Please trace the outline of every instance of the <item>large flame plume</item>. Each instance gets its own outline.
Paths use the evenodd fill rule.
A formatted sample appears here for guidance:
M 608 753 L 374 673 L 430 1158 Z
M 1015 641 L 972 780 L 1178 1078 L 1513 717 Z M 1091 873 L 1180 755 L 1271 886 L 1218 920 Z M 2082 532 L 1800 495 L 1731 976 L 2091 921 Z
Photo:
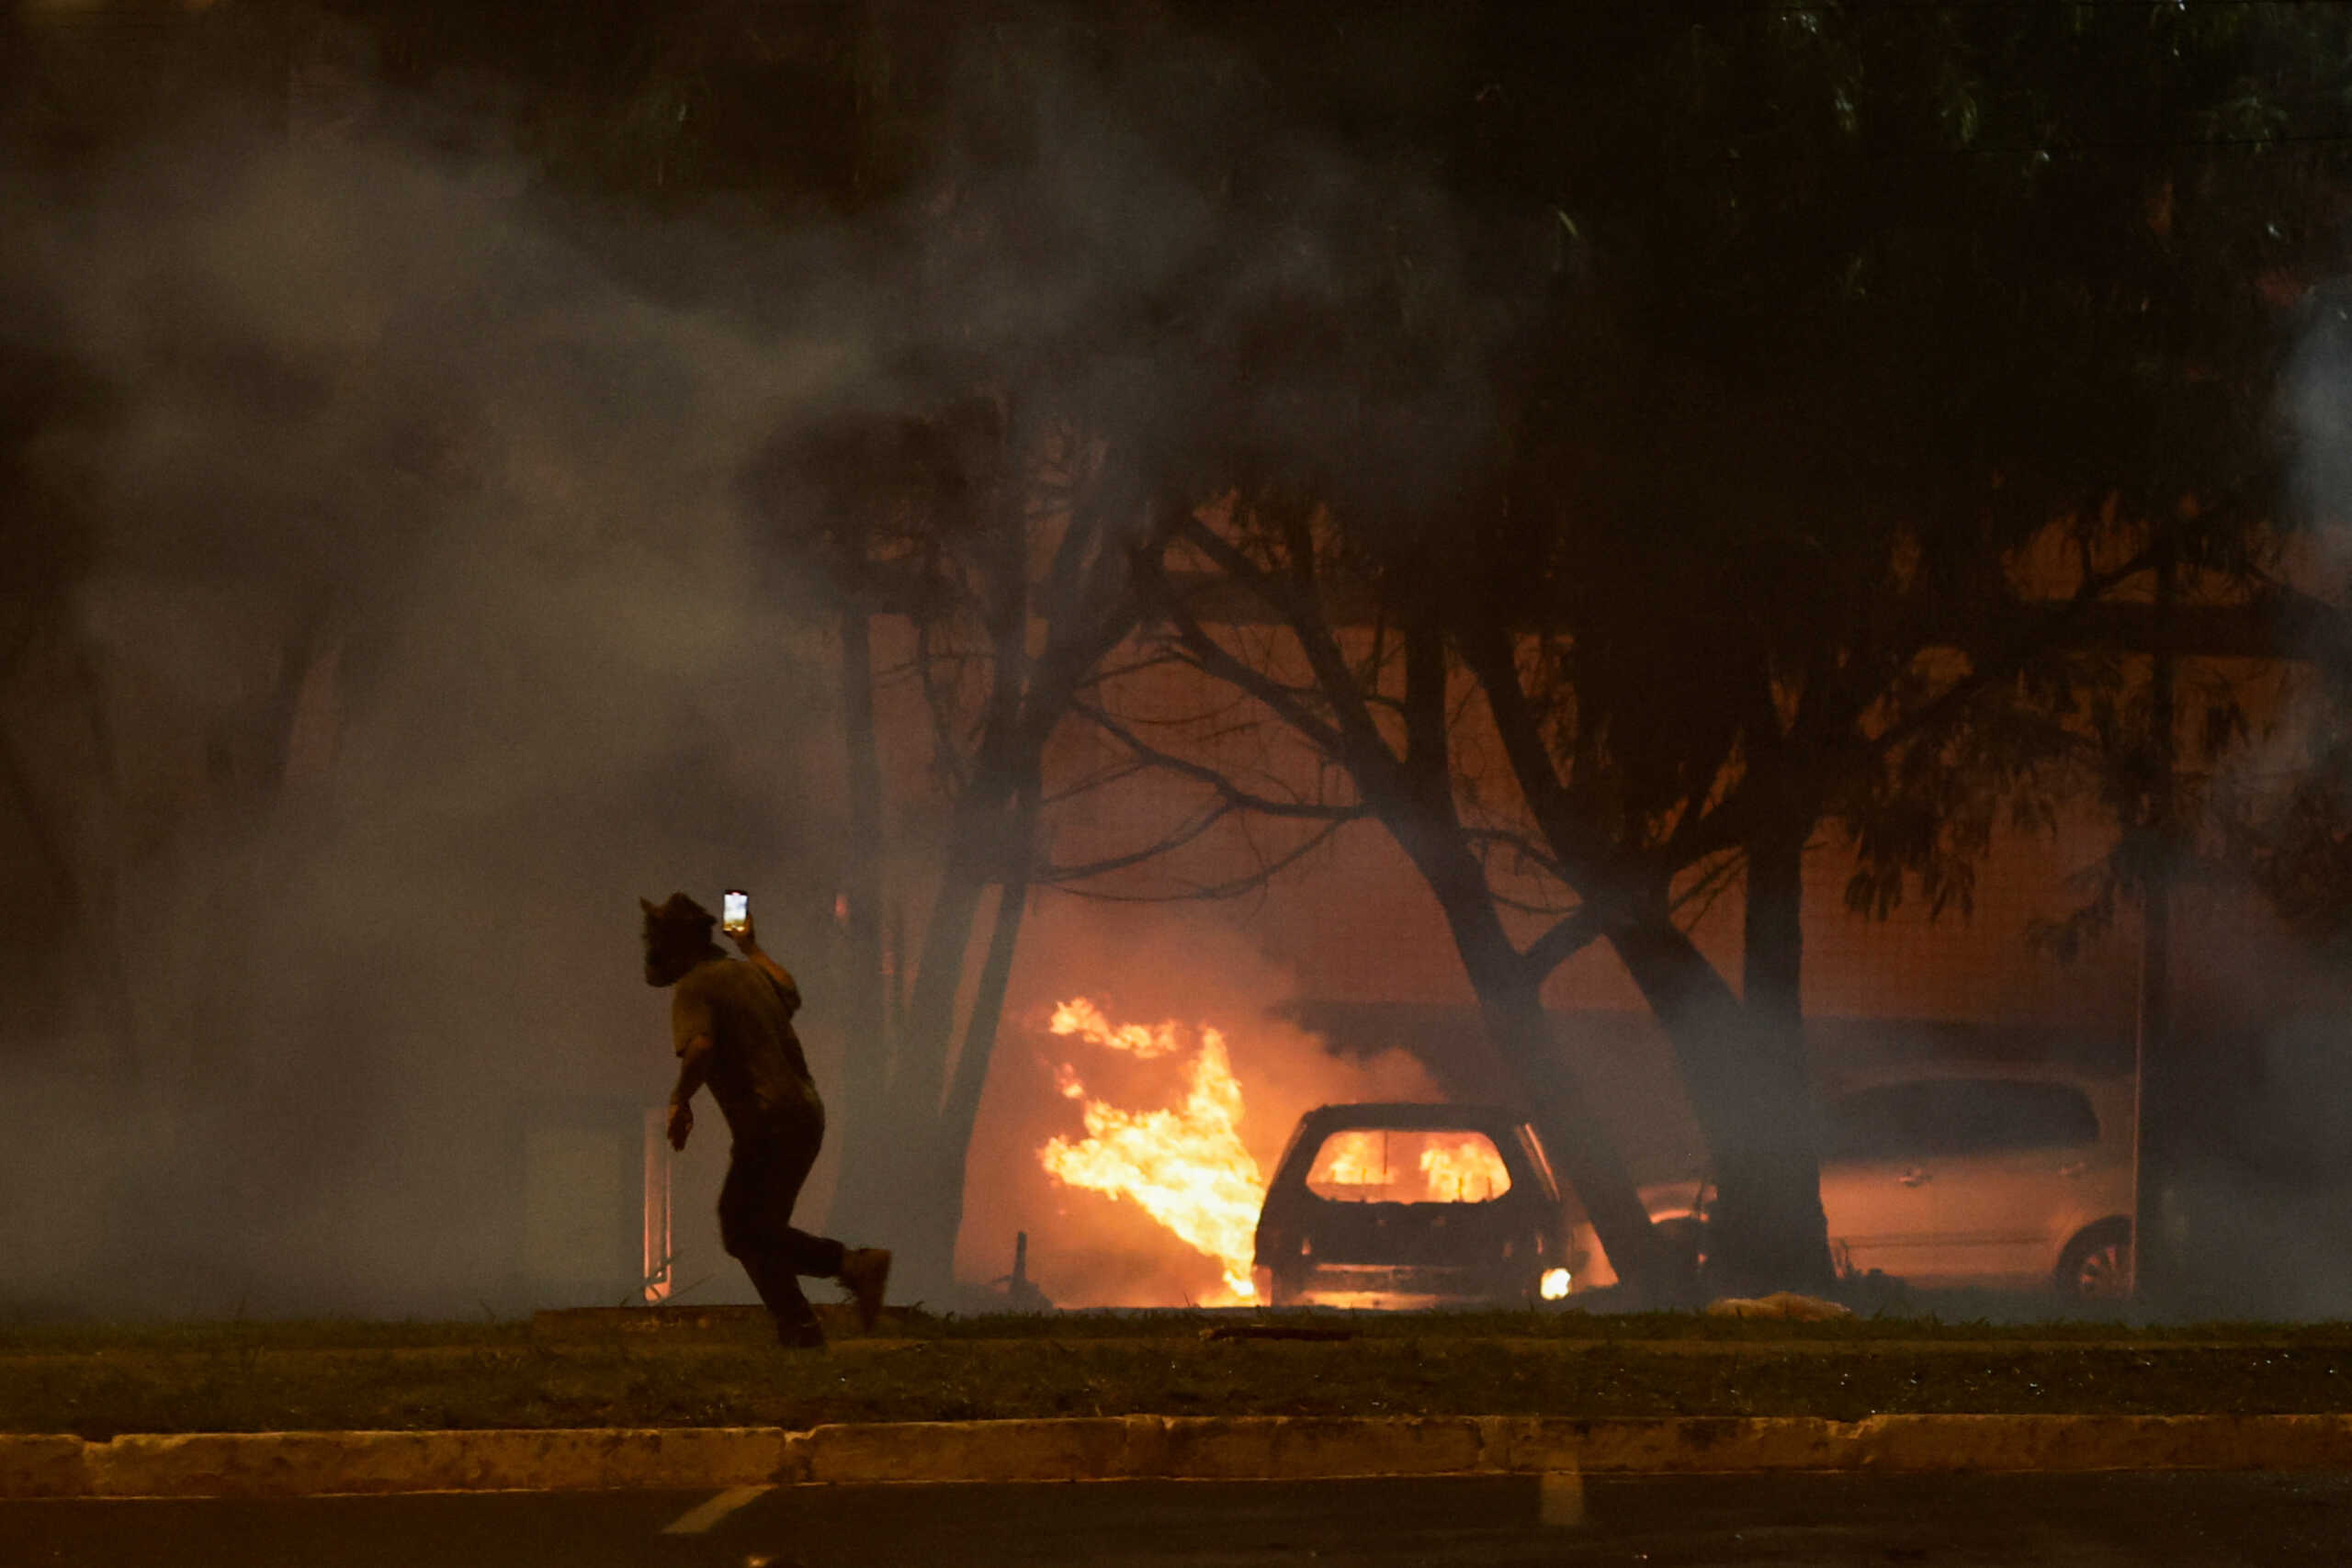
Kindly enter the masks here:
M 1223 1295 L 1205 1304 L 1230 1304 L 1250 1300 L 1256 1294 L 1250 1277 L 1255 1229 L 1264 1186 L 1258 1164 L 1238 1135 L 1244 1101 L 1221 1032 L 1204 1025 L 1198 1030 L 1198 1049 L 1186 1066 L 1186 1091 L 1174 1109 L 1130 1112 L 1089 1096 L 1074 1065 L 1064 1064 L 1059 1072 L 1061 1093 L 1082 1103 L 1083 1140 L 1054 1136 L 1039 1151 L 1040 1162 L 1054 1178 L 1068 1185 L 1133 1201 L 1159 1224 L 1221 1267 Z M 1146 1060 L 1174 1055 L 1183 1047 L 1179 1025 L 1113 1025 L 1092 1002 L 1080 998 L 1058 1005 L 1049 1022 L 1052 1033 Z
M 1142 1061 L 1174 1054 L 1182 1047 L 1178 1025 L 1170 1021 L 1154 1027 L 1138 1024 L 1113 1025 L 1094 1002 L 1083 998 L 1057 1004 L 1048 1026 L 1056 1036 L 1076 1036 L 1093 1045 L 1125 1052 Z

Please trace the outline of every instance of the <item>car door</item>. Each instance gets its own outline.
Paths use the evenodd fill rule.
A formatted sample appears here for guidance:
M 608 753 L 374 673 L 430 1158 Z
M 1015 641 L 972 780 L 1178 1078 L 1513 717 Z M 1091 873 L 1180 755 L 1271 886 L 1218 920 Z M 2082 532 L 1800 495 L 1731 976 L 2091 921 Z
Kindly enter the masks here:
M 1922 1152 L 1931 1111 L 1921 1084 L 1907 1082 L 1862 1089 L 1832 1100 L 1824 1109 L 1820 1192 L 1833 1254 L 1845 1272 L 1866 1273 L 1873 1269 L 1907 1279 L 1943 1266 L 1933 1212 L 1934 1173 Z
M 2083 1205 L 2082 1190 L 2098 1153 L 2100 1125 L 2089 1097 L 2077 1086 L 2057 1081 L 1988 1077 L 1951 1079 L 1928 1086 L 1933 1126 L 1933 1213 L 1951 1281 L 1979 1286 L 2041 1284 L 2064 1236 L 2058 1234 Z

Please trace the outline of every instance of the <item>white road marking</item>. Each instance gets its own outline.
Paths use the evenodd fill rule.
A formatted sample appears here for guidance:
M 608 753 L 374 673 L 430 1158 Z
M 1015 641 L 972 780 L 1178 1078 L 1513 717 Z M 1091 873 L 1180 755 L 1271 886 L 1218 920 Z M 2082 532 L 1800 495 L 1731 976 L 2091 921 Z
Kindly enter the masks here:
M 769 1484 L 731 1488 L 718 1493 L 664 1527 L 661 1533 L 673 1535 L 703 1534 L 730 1515 L 773 1489 Z
M 1584 1490 L 1580 1472 L 1572 1471 L 1546 1472 L 1539 1479 L 1539 1521 L 1544 1527 L 1576 1528 L 1583 1526 L 1586 1517 Z

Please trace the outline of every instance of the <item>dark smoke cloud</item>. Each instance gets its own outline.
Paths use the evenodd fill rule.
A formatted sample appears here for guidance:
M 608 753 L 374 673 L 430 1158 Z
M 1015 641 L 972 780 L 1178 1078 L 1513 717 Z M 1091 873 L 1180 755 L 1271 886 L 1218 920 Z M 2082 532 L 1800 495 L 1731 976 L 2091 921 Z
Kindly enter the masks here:
M 2188 1012 L 2180 1048 L 2195 1054 L 2192 1071 L 2215 1090 L 2205 1098 L 2199 1139 L 2161 1212 L 2188 1252 L 2196 1310 L 2235 1315 L 2340 1318 L 2352 1314 L 2352 1169 L 2341 1132 L 2352 1115 L 2352 1060 L 2343 1027 L 2352 987 L 2342 942 L 2318 943 L 2311 910 L 2291 929 L 2255 890 L 2225 877 L 2216 886 L 2188 888 L 2188 946 L 2176 959 Z M 2308 301 L 2282 375 L 2278 413 L 2289 451 L 2282 570 L 2300 588 L 2342 605 L 2352 558 L 2352 320 L 2341 282 L 2317 290 Z M 2274 829 L 2297 794 L 2315 784 L 2343 799 L 2341 736 L 2346 720 L 2342 683 L 2321 673 L 2335 649 L 2318 643 L 2296 650 L 2304 660 L 2248 692 L 2257 720 L 2251 741 L 2218 764 L 2211 791 L 2225 809 Z
M 40 1038 L 8 1026 L 0 1114 L 13 1297 L 152 1308 L 469 1306 L 511 1269 L 511 1238 L 469 1222 L 505 1181 L 518 1100 L 662 1090 L 661 1003 L 635 978 L 635 895 L 748 880 L 814 902 L 833 874 L 822 855 L 828 694 L 784 581 L 733 495 L 746 454 L 853 377 L 864 351 L 854 313 L 778 310 L 749 277 L 733 299 L 669 299 L 626 281 L 595 220 L 552 201 L 511 163 L 439 161 L 389 141 L 310 146 L 232 140 L 148 151 L 74 201 L 12 199 L 5 256 L 9 354 L 66 364 L 107 390 L 105 419 L 34 443 L 43 479 L 81 497 L 93 531 L 61 637 L 86 652 L 119 786 L 96 792 L 86 716 L 28 685 L 24 704 L 82 876 L 109 894 L 110 918 L 84 939 L 113 953 L 90 996 Z M 790 294 L 796 256 L 725 244 Z
M 182 127 L 67 191 L 26 174 L 0 175 L 0 346 L 11 377 L 58 371 L 91 398 L 28 435 L 28 473 L 78 523 L 44 602 L 65 612 L 4 694 L 82 892 L 82 929 L 44 947 L 39 909 L 9 923 L 8 939 L 65 1004 L 0 1018 L 0 1309 L 442 1311 L 505 1304 L 517 1244 L 492 1195 L 513 1179 L 519 1107 L 572 1097 L 658 1100 L 665 1083 L 662 999 L 637 980 L 633 896 L 760 887 L 770 937 L 815 978 L 808 1023 L 820 1077 L 840 1083 L 831 899 L 838 886 L 838 732 L 817 586 L 748 513 L 743 475 L 783 435 L 843 409 L 923 410 L 986 380 L 1033 412 L 1080 412 L 1109 433 L 1129 484 L 1197 457 L 1201 433 L 1321 441 L 1310 387 L 1217 379 L 1269 303 L 1327 299 L 1358 264 L 1341 235 L 1405 222 L 1444 256 L 1446 215 L 1413 181 L 1282 132 L 1238 76 L 1173 38 L 1152 45 L 1149 90 L 1030 58 L 1031 158 L 992 161 L 952 145 L 908 203 L 850 224 L 615 215 L 561 197 L 490 137 L 359 84 L 334 139 Z M 1453 412 L 1428 440 L 1384 439 L 1406 489 L 1430 494 L 1468 442 L 1469 362 L 1425 378 L 1411 397 Z M 1251 149 L 1247 215 L 1220 208 L 1197 179 L 1208 144 Z M 28 862 L 0 895 L 32 907 L 53 892 Z M 1447 265 L 1423 290 L 1434 320 L 1462 283 Z M 916 845 L 931 825 L 914 805 L 897 826 Z

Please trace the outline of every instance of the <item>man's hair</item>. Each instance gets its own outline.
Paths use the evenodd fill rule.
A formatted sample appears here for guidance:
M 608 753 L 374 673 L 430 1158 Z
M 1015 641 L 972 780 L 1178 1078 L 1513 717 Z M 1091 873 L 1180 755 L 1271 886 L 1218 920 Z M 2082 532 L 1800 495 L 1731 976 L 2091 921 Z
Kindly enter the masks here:
M 659 907 L 641 897 L 639 901 L 644 917 L 644 933 L 649 945 L 667 951 L 696 950 L 712 945 L 711 931 L 717 918 L 690 897 L 681 892 L 673 894 Z

